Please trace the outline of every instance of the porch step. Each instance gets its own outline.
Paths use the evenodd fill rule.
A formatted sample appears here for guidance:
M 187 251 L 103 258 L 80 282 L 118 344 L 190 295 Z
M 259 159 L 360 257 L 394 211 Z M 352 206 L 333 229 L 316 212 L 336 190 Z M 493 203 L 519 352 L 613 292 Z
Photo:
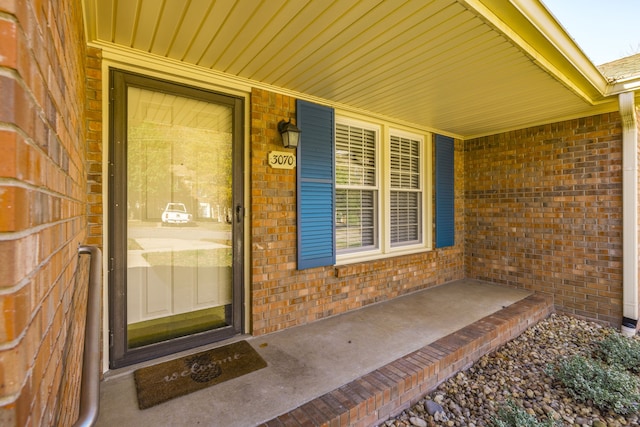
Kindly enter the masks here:
M 437 386 L 458 372 L 469 367 L 479 359 L 519 335 L 525 330 L 553 313 L 553 301 L 551 295 L 533 294 L 503 309 L 440 339 L 340 387 L 260 425 L 264 427 L 301 426 L 351 426 L 366 427 L 376 425 L 412 406 L 425 395 L 435 390 Z

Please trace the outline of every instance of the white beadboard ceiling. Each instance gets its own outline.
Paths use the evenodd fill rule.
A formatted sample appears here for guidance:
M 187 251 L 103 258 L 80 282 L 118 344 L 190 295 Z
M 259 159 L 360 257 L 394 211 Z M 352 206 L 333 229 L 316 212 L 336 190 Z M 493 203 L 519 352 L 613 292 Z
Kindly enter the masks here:
M 466 138 L 583 116 L 617 109 L 617 96 L 606 96 L 610 86 L 538 0 L 165 0 L 83 0 L 88 43 L 100 47 L 115 46 L 171 59 L 223 73 L 261 87 L 292 94 L 303 94 L 311 99 L 367 112 Z

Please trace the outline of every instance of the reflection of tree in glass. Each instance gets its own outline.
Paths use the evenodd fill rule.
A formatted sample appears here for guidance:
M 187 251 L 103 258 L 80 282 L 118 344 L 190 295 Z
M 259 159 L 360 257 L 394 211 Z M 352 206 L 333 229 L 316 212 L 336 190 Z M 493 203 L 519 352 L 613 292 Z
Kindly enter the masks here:
M 159 220 L 162 211 L 168 202 L 180 202 L 186 205 L 190 213 L 197 215 L 199 203 L 205 203 L 215 208 L 219 205 L 221 210 L 231 207 L 232 199 L 231 189 L 232 179 L 232 134 L 228 132 L 186 126 L 147 122 L 140 122 L 128 128 L 128 195 L 130 218 Z

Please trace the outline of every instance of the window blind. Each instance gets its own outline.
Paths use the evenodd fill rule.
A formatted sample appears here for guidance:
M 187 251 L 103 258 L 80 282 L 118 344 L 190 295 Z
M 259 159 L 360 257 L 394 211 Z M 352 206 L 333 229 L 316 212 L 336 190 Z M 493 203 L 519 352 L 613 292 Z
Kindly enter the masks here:
M 355 251 L 375 247 L 377 243 L 377 198 L 376 131 L 342 123 L 337 123 L 335 147 L 336 153 L 336 210 L 337 214 L 336 229 L 336 250 L 343 252 Z
M 390 181 L 391 185 L 390 200 L 390 237 L 392 246 L 419 243 L 422 235 L 421 220 L 422 215 L 421 208 L 422 192 L 421 188 L 420 149 L 421 141 L 414 139 L 391 135 L 390 140 Z

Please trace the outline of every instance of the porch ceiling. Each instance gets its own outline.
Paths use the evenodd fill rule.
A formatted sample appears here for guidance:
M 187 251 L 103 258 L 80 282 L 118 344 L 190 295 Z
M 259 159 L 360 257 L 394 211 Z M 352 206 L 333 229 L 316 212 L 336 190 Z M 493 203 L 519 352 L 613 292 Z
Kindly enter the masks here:
M 236 77 L 245 82 L 295 95 L 300 94 L 335 105 L 370 112 L 404 122 L 466 138 L 617 109 L 616 98 L 606 96 L 608 83 L 538 0 L 334 0 L 83 0 L 88 43 L 105 48 L 116 46 L 188 63 Z

